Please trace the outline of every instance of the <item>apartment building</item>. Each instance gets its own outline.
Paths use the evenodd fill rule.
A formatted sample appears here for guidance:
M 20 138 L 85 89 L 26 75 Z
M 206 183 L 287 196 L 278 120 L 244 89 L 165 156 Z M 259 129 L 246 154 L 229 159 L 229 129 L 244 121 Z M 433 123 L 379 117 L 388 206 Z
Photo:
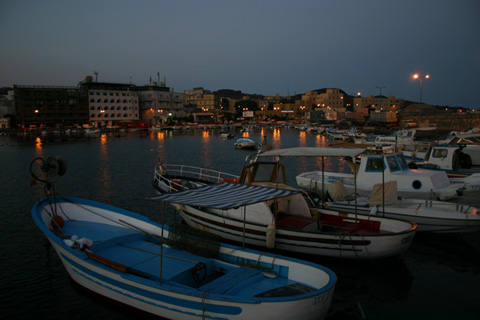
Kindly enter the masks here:
M 374 109 L 377 111 L 393 111 L 403 109 L 405 102 L 403 99 L 399 99 L 394 96 L 384 97 L 386 96 L 376 96 L 370 95 L 366 97 L 354 97 L 354 110 L 359 111 L 365 108 L 369 108 Z
M 140 120 L 139 103 L 139 99 L 134 85 L 117 83 L 95 82 L 91 81 L 91 78 L 87 77 L 85 81 L 80 83 L 80 89 L 85 90 L 88 95 L 88 99 L 89 121 L 92 126 L 97 127 L 111 127 L 118 126 L 123 122 L 132 122 Z
M 175 92 L 168 87 L 166 87 L 164 82 L 156 82 L 150 81 L 148 85 L 140 86 L 136 87 L 135 89 L 139 98 L 140 119 L 145 122 L 150 122 L 152 125 L 163 124 L 167 118 L 171 116 L 185 116 L 184 108 L 184 94 Z

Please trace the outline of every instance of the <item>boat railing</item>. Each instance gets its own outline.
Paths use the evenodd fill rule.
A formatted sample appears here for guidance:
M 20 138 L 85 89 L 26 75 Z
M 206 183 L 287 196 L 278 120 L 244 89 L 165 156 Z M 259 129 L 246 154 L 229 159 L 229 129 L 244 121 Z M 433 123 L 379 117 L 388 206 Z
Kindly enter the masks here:
M 157 178 L 160 176 L 166 177 L 167 176 L 172 177 L 176 177 L 195 180 L 199 181 L 203 181 L 211 183 L 217 183 L 225 181 L 230 182 L 235 182 L 238 180 L 239 176 L 227 173 L 209 169 L 198 167 L 185 165 L 171 164 L 158 164 L 155 169 L 156 180 L 161 180 Z
M 425 202 L 421 202 L 413 204 L 408 203 L 404 205 L 398 204 L 399 207 L 415 208 L 415 210 L 419 210 L 423 208 L 437 208 L 447 210 L 453 210 L 458 212 L 467 214 L 472 213 L 476 214 L 478 211 L 478 209 L 471 205 L 459 203 L 441 202 L 436 201 L 435 204 L 430 200 L 425 200 Z

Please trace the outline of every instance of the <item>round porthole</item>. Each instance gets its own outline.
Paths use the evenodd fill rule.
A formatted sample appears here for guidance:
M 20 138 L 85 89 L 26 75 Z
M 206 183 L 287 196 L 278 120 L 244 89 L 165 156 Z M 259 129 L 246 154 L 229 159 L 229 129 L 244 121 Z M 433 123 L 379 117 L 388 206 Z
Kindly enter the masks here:
M 420 181 L 416 180 L 414 181 L 413 181 L 412 185 L 414 189 L 418 190 L 419 189 L 422 187 L 422 183 Z

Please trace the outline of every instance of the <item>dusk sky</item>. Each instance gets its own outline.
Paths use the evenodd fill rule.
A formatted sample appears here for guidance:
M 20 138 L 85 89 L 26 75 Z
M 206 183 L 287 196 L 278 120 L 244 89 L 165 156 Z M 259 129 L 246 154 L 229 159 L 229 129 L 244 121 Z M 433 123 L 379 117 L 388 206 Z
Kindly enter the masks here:
M 480 0 L 253 0 L 171 0 L 85 0 L 79 1 L 57 0 L 0 0 L 0 87 L 15 85 L 54 85 L 75 86 L 96 69 L 99 82 L 146 84 L 150 78 L 157 81 L 157 71 L 168 86 L 179 92 L 201 86 L 208 90 L 230 89 L 265 95 L 291 95 L 322 88 L 339 88 L 350 94 L 394 96 L 408 100 L 420 101 L 420 81 L 412 78 L 413 73 L 430 74 L 431 78 L 423 80 L 423 102 L 435 105 L 461 106 L 480 109 Z

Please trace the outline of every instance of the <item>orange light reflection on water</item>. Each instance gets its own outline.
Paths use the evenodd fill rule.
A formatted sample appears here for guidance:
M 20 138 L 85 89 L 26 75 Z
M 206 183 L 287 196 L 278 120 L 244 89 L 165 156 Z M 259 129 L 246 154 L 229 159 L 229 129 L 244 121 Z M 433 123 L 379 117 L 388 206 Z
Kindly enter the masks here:
M 35 140 L 35 144 L 36 154 L 37 157 L 42 157 L 43 155 L 43 149 L 42 142 L 41 138 L 37 136 Z
M 304 131 L 300 131 L 299 134 L 299 147 L 303 147 L 306 146 L 306 132 Z
M 165 138 L 165 133 L 162 131 L 158 132 L 157 131 L 156 138 L 159 140 L 164 140 Z
M 211 160 L 210 160 L 212 152 L 211 150 L 210 137 L 211 132 L 210 131 L 204 130 L 202 133 L 203 142 L 201 148 L 201 155 L 202 153 L 201 159 L 203 162 L 202 166 L 207 168 L 211 167 Z
M 112 195 L 111 184 L 111 177 L 108 171 L 108 147 L 107 142 L 108 138 L 106 134 L 102 134 L 100 137 L 100 154 L 99 152 L 100 159 L 98 168 L 99 170 L 99 181 L 101 182 L 103 189 L 102 188 L 103 195 L 107 198 Z
M 322 135 L 318 134 L 317 136 L 316 134 L 315 145 L 317 147 L 326 147 L 328 144 L 327 140 L 325 136 L 326 135 Z
M 273 147 L 273 149 L 280 149 L 281 147 L 281 130 L 277 128 L 276 127 L 273 131 L 273 134 L 271 144 Z

